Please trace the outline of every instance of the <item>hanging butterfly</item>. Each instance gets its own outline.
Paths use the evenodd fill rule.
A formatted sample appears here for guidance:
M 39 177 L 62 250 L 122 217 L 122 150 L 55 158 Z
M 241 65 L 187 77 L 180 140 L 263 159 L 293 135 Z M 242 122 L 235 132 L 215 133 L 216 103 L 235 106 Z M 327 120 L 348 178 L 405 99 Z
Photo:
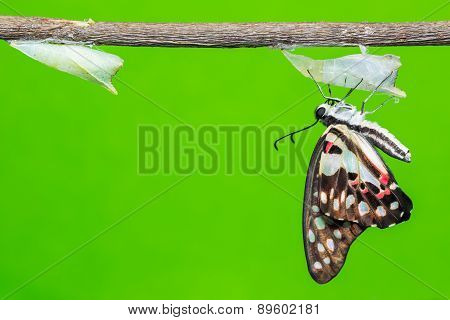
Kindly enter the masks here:
M 306 182 L 303 209 L 303 240 L 309 272 L 314 280 L 321 284 L 327 283 L 335 277 L 343 267 L 349 248 L 355 239 L 368 227 L 387 228 L 408 220 L 413 206 L 411 200 L 399 187 L 393 175 L 373 146 L 377 147 L 390 156 L 406 162 L 411 162 L 410 151 L 389 132 L 375 123 L 365 120 L 366 115 L 373 112 L 364 112 L 364 105 L 376 91 L 372 92 L 364 102 L 361 111 L 344 101 L 357 86 L 351 89 L 343 99 L 326 97 L 317 83 L 322 96 L 326 99 L 325 103 L 318 106 L 315 112 L 316 120 L 312 125 L 278 139 L 275 143 L 275 149 L 281 139 L 289 136 L 294 143 L 293 135 L 321 122 L 328 127 L 317 143 L 310 161 Z

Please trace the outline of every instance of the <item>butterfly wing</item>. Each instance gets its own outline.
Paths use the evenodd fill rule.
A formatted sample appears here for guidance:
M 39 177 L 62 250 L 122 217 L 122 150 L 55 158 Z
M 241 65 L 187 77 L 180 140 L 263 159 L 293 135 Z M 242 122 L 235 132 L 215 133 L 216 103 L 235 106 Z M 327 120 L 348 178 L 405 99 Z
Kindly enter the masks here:
M 392 173 L 369 142 L 363 136 L 344 125 L 336 125 L 331 127 L 326 134 L 319 169 L 320 209 L 328 216 L 336 220 L 356 222 L 363 226 L 375 226 L 379 228 L 385 228 L 409 220 L 412 203 L 410 199 L 398 186 Z
M 305 193 L 303 213 L 303 233 L 305 250 L 309 271 L 314 280 L 319 283 L 327 283 L 337 275 L 343 266 L 349 249 L 354 240 L 369 226 L 375 225 L 381 228 L 397 223 L 408 220 L 412 206 L 411 200 L 398 187 L 392 174 L 371 145 L 361 136 L 344 125 L 335 125 L 328 128 L 318 142 L 312 156 L 308 172 Z
M 313 279 L 317 282 L 322 284 L 328 282 L 336 276 L 344 264 L 349 248 L 352 243 L 366 228 L 352 222 L 334 220 L 324 214 L 320 207 L 321 190 L 319 188 L 319 173 L 321 157 L 326 141 L 326 134 L 321 137 L 317 144 L 312 156 L 308 171 L 305 192 L 303 211 L 303 232 L 304 244 L 308 269 Z

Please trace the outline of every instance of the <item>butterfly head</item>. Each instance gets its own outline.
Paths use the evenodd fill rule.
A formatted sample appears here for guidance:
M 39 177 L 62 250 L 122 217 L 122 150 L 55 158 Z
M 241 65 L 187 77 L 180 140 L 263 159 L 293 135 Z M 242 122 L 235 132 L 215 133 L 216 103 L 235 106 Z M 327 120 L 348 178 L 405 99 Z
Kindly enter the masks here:
M 354 116 L 356 109 L 354 106 L 348 104 L 343 101 L 337 99 L 333 99 L 329 98 L 323 103 L 318 106 L 315 111 L 315 116 L 317 120 L 323 123 L 328 126 L 329 125 L 336 122 L 344 122 Z
M 332 99 L 327 99 L 326 101 L 318 106 L 315 111 L 315 115 L 316 119 L 323 122 L 329 114 L 330 113 L 330 109 L 335 108 L 336 105 L 341 101 Z
M 329 106 L 326 104 L 322 104 L 318 106 L 315 111 L 315 115 L 316 119 L 320 121 L 321 120 L 324 118 L 327 113 Z

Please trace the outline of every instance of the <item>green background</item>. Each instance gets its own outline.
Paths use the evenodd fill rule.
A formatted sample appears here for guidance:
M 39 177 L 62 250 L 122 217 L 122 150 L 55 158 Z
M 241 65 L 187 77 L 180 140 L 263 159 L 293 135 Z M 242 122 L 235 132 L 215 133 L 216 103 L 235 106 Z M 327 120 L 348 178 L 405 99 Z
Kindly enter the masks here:
M 313 91 L 312 96 L 291 108 L 271 123 L 287 130 L 292 125 L 299 127 L 311 122 L 313 109 L 321 100 L 312 83 L 297 72 L 276 49 L 240 49 L 102 48 L 125 59 L 125 65 L 115 82 L 119 95 L 115 97 L 100 87 L 41 65 L 2 43 L 0 47 L 1 100 L 0 117 L 1 160 L 0 243 L 0 296 L 12 299 L 441 299 L 450 295 L 448 268 L 450 214 L 445 206 L 450 178 L 448 132 L 450 113 L 448 102 L 449 47 L 382 48 L 377 54 L 393 53 L 400 56 L 403 62 L 397 85 L 409 95 L 398 104 L 390 104 L 371 117 L 395 134 L 412 151 L 413 161 L 409 165 L 391 158 L 387 160 L 399 183 L 414 201 L 415 207 L 410 222 L 385 230 L 368 230 L 352 247 L 345 267 L 336 279 L 324 286 L 317 285 L 308 275 L 301 240 L 301 203 L 289 194 L 302 198 L 305 175 L 268 175 L 270 181 L 259 175 L 232 174 L 203 175 L 195 173 L 125 220 L 119 220 L 181 179 L 180 174 L 138 175 L 137 170 L 137 129 L 139 124 L 178 125 L 178 121 L 155 106 L 150 99 L 195 128 L 207 124 L 262 125 Z M 147 1 L 75 0 L 57 1 L 1 0 L 0 14 L 15 15 L 14 9 L 23 15 L 116 21 L 190 22 L 299 21 L 421 21 L 449 19 L 449 6 L 429 15 L 445 2 L 440 0 L 418 2 L 402 1 L 196 1 Z M 297 51 L 316 58 L 335 57 L 358 52 L 357 48 L 311 48 Z M 308 158 L 324 127 L 317 126 L 308 133 L 303 152 Z M 290 152 L 286 147 L 272 153 L 271 158 Z M 350 101 L 358 105 L 365 94 L 356 94 Z M 225 151 L 225 141 L 219 141 L 219 150 Z M 118 221 L 122 222 L 105 232 L 101 232 Z

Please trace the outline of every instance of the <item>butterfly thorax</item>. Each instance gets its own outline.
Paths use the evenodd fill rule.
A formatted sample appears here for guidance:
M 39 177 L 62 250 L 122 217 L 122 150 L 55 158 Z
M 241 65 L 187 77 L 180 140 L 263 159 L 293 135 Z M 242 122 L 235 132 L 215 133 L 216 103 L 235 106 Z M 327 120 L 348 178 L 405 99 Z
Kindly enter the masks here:
M 392 134 L 386 129 L 378 125 L 377 123 L 365 120 L 366 113 L 362 113 L 353 106 L 343 102 L 339 102 L 334 105 L 327 104 L 329 103 L 321 104 L 316 110 L 316 118 L 327 126 L 338 124 L 342 124 L 347 126 L 352 130 L 360 134 L 369 140 L 369 141 L 389 155 L 400 160 L 407 162 L 411 161 L 409 149 L 405 146 Z

